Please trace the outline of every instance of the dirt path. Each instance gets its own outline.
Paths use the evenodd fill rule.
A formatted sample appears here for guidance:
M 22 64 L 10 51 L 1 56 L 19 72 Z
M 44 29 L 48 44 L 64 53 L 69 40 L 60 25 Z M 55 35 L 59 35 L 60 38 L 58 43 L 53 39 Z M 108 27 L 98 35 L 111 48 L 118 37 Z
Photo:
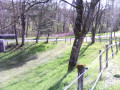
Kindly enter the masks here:
M 61 56 L 62 53 L 69 48 L 70 45 L 60 44 L 58 45 L 56 45 L 58 46 L 54 49 L 47 51 L 43 53 L 37 54 L 37 58 L 33 60 L 26 62 L 23 66 L 16 68 L 11 69 L 4 71 L 0 72 L 0 82 L 2 85 L 2 81 L 3 82 L 10 79 L 15 76 L 24 72 L 28 70 L 36 67 L 39 66 L 39 65 L 44 63 L 50 60 L 53 60 L 51 59 L 57 57 Z

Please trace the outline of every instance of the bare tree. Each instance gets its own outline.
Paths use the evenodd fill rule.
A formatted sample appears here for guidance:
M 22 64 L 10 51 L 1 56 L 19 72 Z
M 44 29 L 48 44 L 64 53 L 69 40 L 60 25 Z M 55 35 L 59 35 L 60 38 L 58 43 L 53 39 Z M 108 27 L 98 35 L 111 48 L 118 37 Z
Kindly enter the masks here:
M 100 11 L 100 3 L 99 1 L 98 9 L 95 16 L 95 25 L 93 21 L 92 32 L 92 40 L 91 44 L 93 44 L 95 41 L 95 36 L 97 29 L 100 24 L 101 17 L 102 17 L 103 12 L 102 8 Z

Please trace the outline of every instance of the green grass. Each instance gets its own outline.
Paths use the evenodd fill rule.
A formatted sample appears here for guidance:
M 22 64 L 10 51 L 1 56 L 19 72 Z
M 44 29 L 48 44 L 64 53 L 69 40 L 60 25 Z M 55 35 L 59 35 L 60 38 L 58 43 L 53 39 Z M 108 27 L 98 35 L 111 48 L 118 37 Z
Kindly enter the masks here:
M 37 58 L 36 55 L 38 53 L 42 53 L 55 47 L 56 45 L 51 43 L 47 44 L 43 43 L 45 42 L 41 42 L 37 44 L 35 43 L 24 43 L 26 44 L 22 47 L 20 47 L 20 45 L 17 46 L 13 44 L 13 45 L 4 52 L 2 53 L 0 53 L 0 68 L 5 69 L 11 68 L 15 66 L 17 67 L 23 65 L 21 64 L 26 64 L 24 63 L 31 60 L 35 60 L 33 59 Z
M 116 52 L 116 48 L 117 47 L 113 46 L 114 56 L 114 58 L 110 57 L 112 58 L 108 58 L 112 61 L 113 61 L 114 64 L 115 62 L 115 66 L 116 64 L 119 68 L 116 68 L 116 73 L 113 73 L 112 76 L 109 77 L 114 77 L 115 78 L 119 80 L 114 80 L 117 82 L 115 82 L 111 85 L 106 85 L 104 78 L 106 75 L 104 75 L 104 70 L 103 72 L 103 76 L 102 80 L 98 82 L 97 87 L 96 85 L 95 90 L 100 90 L 98 89 L 107 90 L 120 90 L 120 85 L 119 87 L 120 83 L 119 79 L 120 77 L 120 70 L 119 72 L 120 65 L 120 60 L 119 62 L 120 55 L 119 57 L 120 52 L 119 50 L 117 54 Z M 109 56 L 111 53 L 111 49 L 109 49 Z M 109 79 L 108 77 L 108 82 L 112 82 L 114 81 L 109 81 Z M 108 69 L 109 67 L 109 61 L 108 63 Z
M 49 39 L 55 39 L 57 38 L 61 39 L 70 38 L 74 38 L 75 36 L 73 34 L 72 36 L 68 36 L 58 37 L 51 37 L 50 35 Z M 25 39 L 32 39 L 36 40 L 36 37 L 29 37 L 27 38 Z M 42 36 L 43 37 L 39 37 L 39 39 L 46 39 L 46 37 Z M 21 39 L 20 37 L 19 39 Z
M 65 52 L 60 55 L 62 56 L 51 58 L 52 59 L 45 63 L 33 69 L 31 69 L 25 72 L 10 79 L 8 83 L 8 81 L 6 81 L 2 83 L 4 85 L 0 88 L 4 90 L 60 90 L 62 89 L 71 83 L 77 76 L 77 71 L 75 68 L 71 73 L 67 73 L 67 69 L 70 55 L 71 47 L 69 47 L 69 49 L 65 51 Z M 89 45 L 89 43 L 84 43 L 82 46 L 81 51 L 79 55 L 78 64 L 85 64 L 87 68 L 90 64 L 91 64 L 98 54 L 100 48 L 102 51 L 105 47 L 105 44 L 107 43 L 96 43 L 92 45 Z M 89 79 L 85 80 L 85 84 L 84 89 L 87 90 L 89 90 L 86 88 L 91 88 L 91 87 L 93 84 L 93 82 L 91 86 L 87 84 L 92 81 L 92 82 L 95 81 L 97 76 L 98 76 L 99 72 L 99 68 L 95 68 L 98 67 L 98 64 L 96 64 L 89 70 L 85 74 L 83 79 L 88 78 L 91 72 L 95 71 L 93 75 L 92 73 L 92 79 Z M 76 82 L 68 89 L 71 90 L 75 90 L 77 87 L 77 82 Z M 38 50 L 36 51 L 35 49 L 34 53 L 31 53 L 31 55 L 38 52 L 41 47 L 40 47 L 36 49 Z M 103 82 L 102 81 L 97 85 L 101 86 Z M 113 88 L 118 88 L 115 86 L 113 86 Z M 37 46 L 33 46 L 34 49 Z M 43 50 L 43 51 L 48 49 L 47 48 Z M 27 53 L 29 53 L 31 50 L 29 52 L 29 49 Z M 112 90 L 110 89 L 105 89 L 108 90 Z M 49 48 L 51 48 L 50 47 L 48 44 Z M 54 51 L 53 54 L 55 53 Z M 52 47 L 54 46 L 50 46 Z
M 44 90 L 60 90 L 64 87 L 68 85 L 73 80 L 77 77 L 77 71 L 76 69 L 72 72 L 68 74 L 67 71 L 68 62 L 70 54 L 71 48 L 71 47 L 66 51 L 59 57 L 52 58 L 52 62 L 51 60 L 46 63 L 45 63 L 34 69 L 32 69 L 17 76 L 12 79 L 8 82 L 4 82 L 2 89 L 7 90 L 30 90 L 28 89 L 35 90 L 39 90 L 37 89 Z M 86 66 L 86 67 L 90 65 L 95 58 L 98 53 L 99 48 L 102 48 L 103 50 L 104 46 L 104 43 L 102 43 L 103 45 L 102 47 L 99 43 L 94 44 L 91 46 L 90 47 L 88 43 L 84 43 L 82 47 L 78 62 L 81 64 L 85 64 Z M 70 88 L 71 90 L 76 88 L 76 85 L 74 85 Z M 86 74 L 85 76 L 86 78 L 88 74 Z M 94 53 L 89 53 L 92 52 Z

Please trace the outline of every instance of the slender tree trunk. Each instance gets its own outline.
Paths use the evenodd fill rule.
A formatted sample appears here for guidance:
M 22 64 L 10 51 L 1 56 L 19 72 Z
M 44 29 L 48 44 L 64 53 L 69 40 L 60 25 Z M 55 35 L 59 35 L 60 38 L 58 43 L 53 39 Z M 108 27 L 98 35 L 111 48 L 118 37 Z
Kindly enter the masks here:
M 57 23 L 57 34 L 59 34 L 59 24 L 58 26 L 59 22 L 60 21 L 57 21 L 58 25 Z
M 14 27 L 15 35 L 16 45 L 18 45 L 18 39 L 17 35 L 16 24 L 14 24 L 13 27 Z
M 37 33 L 36 39 L 36 43 L 38 43 L 39 35 L 39 30 Z
M 97 29 L 99 23 L 97 22 L 99 22 L 102 15 L 98 15 L 100 14 L 100 1 L 99 4 L 98 9 L 95 22 L 95 28 L 93 25 L 92 30 L 92 40 L 91 44 L 95 43 L 95 36 Z
M 65 32 L 65 22 L 64 20 L 63 27 L 63 32 Z
M 84 39 L 85 35 L 85 34 L 81 36 L 80 37 L 79 39 L 75 38 L 74 42 L 71 53 L 69 61 L 68 72 L 72 71 L 75 66 L 76 66 L 79 53 L 80 49 Z
M 25 32 L 25 14 L 23 13 L 25 10 L 25 1 L 23 1 L 22 4 L 22 13 L 21 17 L 22 29 L 22 41 L 21 46 L 25 45 L 24 44 L 24 40 Z
M 27 15 L 27 23 L 26 34 L 26 39 L 28 37 L 28 33 L 29 25 L 29 17 Z
M 17 36 L 16 23 L 14 23 L 13 27 L 15 34 L 16 45 L 18 45 L 18 40 Z M 13 13 L 14 17 L 13 15 L 13 20 L 17 19 L 16 18 L 15 11 L 14 3 L 13 0 L 12 1 Z
M 46 39 L 46 43 L 48 43 L 50 34 L 49 30 L 48 29 L 48 34 Z
M 95 43 L 95 35 L 96 31 L 94 27 L 92 27 L 92 40 L 91 44 Z

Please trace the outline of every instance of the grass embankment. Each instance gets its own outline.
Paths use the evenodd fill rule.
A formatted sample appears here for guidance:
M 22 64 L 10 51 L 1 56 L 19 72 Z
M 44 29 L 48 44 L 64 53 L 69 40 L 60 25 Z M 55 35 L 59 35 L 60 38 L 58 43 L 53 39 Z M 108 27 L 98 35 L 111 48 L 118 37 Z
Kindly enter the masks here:
M 33 69 L 31 69 L 27 71 L 12 78 L 11 80 L 2 82 L 3 87 L 0 89 L 7 90 L 39 90 L 60 90 L 67 86 L 72 81 L 77 77 L 77 71 L 76 69 L 72 72 L 68 74 L 67 71 L 68 62 L 70 54 L 71 48 L 70 46 L 68 50 L 67 50 L 58 57 L 50 58 L 53 59 Z M 99 48 L 104 49 L 104 43 L 98 44 L 100 43 L 96 43 L 91 46 L 88 45 L 90 44 L 84 43 L 83 45 L 80 53 L 78 62 L 81 64 L 85 64 L 87 68 L 87 66 L 89 66 L 96 57 L 97 54 L 98 56 L 98 50 L 101 49 Z M 71 88 L 72 90 L 75 89 L 76 89 L 76 85 L 73 85 Z M 84 76 L 86 77 L 89 75 L 87 74 Z M 57 52 L 54 52 L 50 54 L 53 54 Z M 57 48 L 60 49 L 62 48 Z
M 57 38 L 61 39 L 68 38 L 75 38 L 75 36 L 73 34 L 72 36 L 68 36 L 58 37 Z M 102 36 L 100 35 L 105 35 L 109 36 L 110 32 L 106 32 L 108 33 L 96 33 L 96 36 L 100 36 L 98 35 Z M 86 37 L 90 37 L 92 35 L 90 31 L 87 35 L 86 33 Z M 28 39 L 36 39 L 36 37 L 27 37 L 29 38 L 25 38 Z M 46 37 L 39 37 L 39 39 L 46 39 Z M 51 39 L 56 39 L 56 37 L 50 37 L 48 38 Z M 116 34 L 120 33 L 120 31 L 116 31 L 115 34 Z M 114 36 L 114 31 L 112 34 L 113 38 Z M 120 36 L 115 36 L 118 38 Z
M 24 43 L 26 44 L 22 47 L 21 48 L 19 44 L 18 46 L 13 45 L 8 48 L 4 53 L 0 53 L 0 59 L 1 57 L 0 62 L 1 63 L 9 62 L 10 60 L 10 62 L 14 61 L 19 63 L 23 61 L 24 63 L 24 61 L 28 61 L 33 58 L 36 58 L 34 57 L 36 53 L 41 52 L 43 52 L 47 50 L 51 50 L 50 49 L 55 47 L 55 43 L 54 45 L 52 44 L 46 44 L 43 42 L 38 44 L 34 43 Z
M 34 62 L 38 63 L 39 66 L 38 54 L 43 56 L 44 57 L 46 56 L 42 54 L 44 53 L 52 50 L 54 49 L 52 48 L 56 48 L 56 45 L 54 44 L 46 44 L 42 42 L 37 44 L 33 43 L 24 43 L 26 44 L 22 47 L 13 45 L 12 44 L 10 48 L 10 45 L 9 48 L 4 53 L 0 53 L 0 75 L 1 77 L 0 82 L 5 81 L 5 80 L 10 78 L 10 77 L 14 76 L 31 68 L 34 66 L 38 65 L 33 63 L 36 63 Z M 48 60 L 44 61 L 44 59 L 40 58 L 42 59 L 41 62 L 42 63 L 47 61 Z
M 120 52 L 119 50 L 117 54 L 116 51 L 115 45 L 114 47 L 114 58 L 110 57 L 112 58 L 109 58 L 108 64 L 108 68 L 107 68 L 103 71 L 102 80 L 99 81 L 97 87 L 94 89 L 98 90 L 100 89 L 103 90 L 120 90 L 120 60 L 119 62 L 120 55 L 119 57 Z M 109 53 L 111 51 L 110 49 Z

